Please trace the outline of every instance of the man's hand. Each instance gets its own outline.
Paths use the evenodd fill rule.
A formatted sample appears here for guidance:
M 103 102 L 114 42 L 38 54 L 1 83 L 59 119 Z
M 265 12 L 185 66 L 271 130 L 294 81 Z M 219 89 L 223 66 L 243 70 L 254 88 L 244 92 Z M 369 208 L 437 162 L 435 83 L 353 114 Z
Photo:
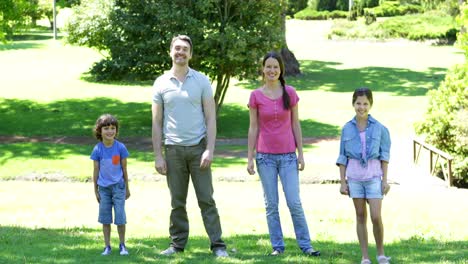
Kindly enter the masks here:
M 213 159 L 213 154 L 210 150 L 206 149 L 203 153 L 201 158 L 200 167 L 201 168 L 203 169 L 208 168 L 210 167 Z
M 159 157 L 155 159 L 155 167 L 157 172 L 162 175 L 166 175 L 167 171 L 167 167 L 164 158 L 160 157 Z

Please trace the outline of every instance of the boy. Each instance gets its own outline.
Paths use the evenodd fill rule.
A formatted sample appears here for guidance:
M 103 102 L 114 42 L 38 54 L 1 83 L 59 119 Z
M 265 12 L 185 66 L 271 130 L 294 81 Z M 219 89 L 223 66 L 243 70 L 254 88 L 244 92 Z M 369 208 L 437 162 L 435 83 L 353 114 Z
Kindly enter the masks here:
M 115 139 L 118 133 L 119 125 L 118 120 L 110 114 L 103 114 L 97 120 L 94 129 L 95 137 L 100 141 L 94 148 L 91 155 L 94 165 L 93 176 L 94 186 L 94 190 L 99 206 L 99 214 L 98 221 L 103 224 L 103 231 L 105 247 L 101 255 L 109 255 L 111 252 L 110 240 L 111 224 L 113 222 L 112 211 L 112 207 L 114 207 L 115 220 L 114 223 L 117 227 L 120 241 L 119 250 L 121 255 L 129 255 L 128 251 L 125 245 L 126 216 L 125 211 L 125 200 L 130 197 L 130 193 L 128 184 L 127 161 L 129 154 L 124 144 Z

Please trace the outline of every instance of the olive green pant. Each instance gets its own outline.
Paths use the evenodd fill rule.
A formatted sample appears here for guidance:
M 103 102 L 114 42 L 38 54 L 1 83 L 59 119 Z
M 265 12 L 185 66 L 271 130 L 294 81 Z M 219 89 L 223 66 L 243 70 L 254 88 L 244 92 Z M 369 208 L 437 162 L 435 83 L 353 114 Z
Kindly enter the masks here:
M 191 178 L 201 212 L 205 228 L 211 243 L 209 248 L 226 248 L 225 244 L 221 238 L 222 233 L 219 215 L 213 196 L 213 189 L 211 168 L 200 169 L 200 163 L 201 157 L 206 147 L 206 141 L 202 140 L 198 145 L 192 146 L 165 145 L 167 172 L 167 182 L 171 196 L 171 203 L 172 209 L 170 217 L 170 224 L 169 231 L 171 239 L 171 246 L 181 250 L 185 249 L 189 234 L 189 222 L 186 209 L 186 202 L 189 184 L 189 179 Z

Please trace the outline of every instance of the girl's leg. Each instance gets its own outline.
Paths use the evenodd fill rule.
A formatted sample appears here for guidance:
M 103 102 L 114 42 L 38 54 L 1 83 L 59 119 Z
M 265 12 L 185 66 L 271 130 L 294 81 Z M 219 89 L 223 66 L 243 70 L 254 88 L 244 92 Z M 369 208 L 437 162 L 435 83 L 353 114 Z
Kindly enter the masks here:
M 110 246 L 110 241 L 111 225 L 109 224 L 103 224 L 103 232 L 105 244 L 106 248 L 108 246 Z
M 124 244 L 125 242 L 125 238 L 126 226 L 124 223 L 123 225 L 119 225 L 117 226 L 119 238 L 121 244 Z
M 373 231 L 376 244 L 377 251 L 377 255 L 380 256 L 386 255 L 384 253 L 383 238 L 384 240 L 384 229 L 381 215 L 382 199 L 369 199 L 369 203 L 371 218 L 373 226 Z
M 356 227 L 358 238 L 360 245 L 363 259 L 369 259 L 368 248 L 368 237 L 366 221 L 367 219 L 367 214 L 366 199 L 360 198 L 354 198 L 353 201 L 355 209 L 356 215 Z

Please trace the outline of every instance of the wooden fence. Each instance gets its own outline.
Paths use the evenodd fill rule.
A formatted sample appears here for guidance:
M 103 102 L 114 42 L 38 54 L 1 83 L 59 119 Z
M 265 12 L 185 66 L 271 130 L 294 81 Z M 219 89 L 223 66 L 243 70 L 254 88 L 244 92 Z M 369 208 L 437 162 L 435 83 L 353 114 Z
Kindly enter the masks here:
M 452 163 L 453 157 L 449 154 L 440 150 L 418 138 L 413 138 L 413 159 L 414 163 L 417 163 L 421 152 L 423 148 L 429 151 L 429 170 L 432 177 L 436 172 L 437 164 L 440 164 L 444 178 L 447 183 L 449 187 L 453 185 Z

